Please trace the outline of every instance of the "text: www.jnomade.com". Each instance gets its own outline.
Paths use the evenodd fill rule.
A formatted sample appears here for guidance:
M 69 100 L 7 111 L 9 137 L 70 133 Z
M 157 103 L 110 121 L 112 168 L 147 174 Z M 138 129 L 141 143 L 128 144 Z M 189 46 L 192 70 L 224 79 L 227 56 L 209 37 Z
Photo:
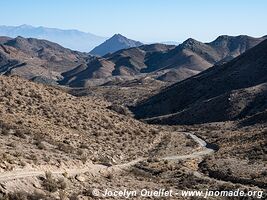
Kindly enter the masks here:
M 128 189 L 120 190 L 101 190 L 95 189 L 91 192 L 94 196 L 109 197 L 120 197 L 129 198 L 138 196 L 147 197 L 173 197 L 177 196 L 188 197 L 201 197 L 205 198 L 212 197 L 252 197 L 260 199 L 263 197 L 263 191 L 245 191 L 237 189 L 237 190 L 224 191 L 208 190 L 203 191 L 193 190 L 183 190 L 175 192 L 174 190 L 164 190 L 166 189 L 153 190 L 143 189 L 138 191 L 136 190 L 126 190 Z

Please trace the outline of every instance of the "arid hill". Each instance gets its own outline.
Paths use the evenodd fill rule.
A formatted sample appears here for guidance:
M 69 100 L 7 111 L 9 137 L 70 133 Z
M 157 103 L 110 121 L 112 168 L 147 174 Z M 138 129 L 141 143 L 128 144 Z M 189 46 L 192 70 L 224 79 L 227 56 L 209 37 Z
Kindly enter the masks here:
M 121 50 L 114 53 L 105 55 L 103 58 L 97 58 L 93 61 L 88 63 L 86 67 L 81 70 L 80 67 L 64 74 L 65 78 L 62 83 L 72 86 L 84 86 L 91 79 L 97 79 L 110 78 L 116 76 L 132 77 L 135 76 L 148 76 L 152 78 L 166 82 L 175 82 L 180 81 L 197 74 L 211 67 L 215 64 L 221 64 L 227 62 L 263 41 L 265 37 L 259 38 L 254 38 L 242 35 L 237 37 L 229 36 L 221 36 L 212 42 L 208 43 L 203 43 L 190 38 L 178 46 L 159 44 L 145 45 Z M 78 71 L 77 74 L 73 72 Z
M 3 192 L 18 190 L 34 191 L 35 186 L 40 190 L 47 190 L 51 192 L 49 187 L 40 185 L 43 181 L 43 179 L 33 176 L 26 177 L 22 180 L 16 178 L 5 181 L 5 173 L 20 172 L 30 172 L 33 170 L 52 171 L 72 169 L 77 170 L 85 168 L 91 173 L 99 171 L 98 167 L 104 167 L 128 162 L 145 157 L 155 156 L 155 149 L 169 137 L 173 138 L 172 145 L 161 145 L 160 155 L 164 155 L 168 152 L 175 155 L 179 152 L 185 154 L 192 151 L 192 147 L 186 144 L 191 141 L 182 134 L 176 135 L 168 130 L 155 126 L 145 124 L 125 115 L 121 115 L 110 109 L 110 103 L 95 97 L 75 97 L 55 88 L 35 83 L 16 77 L 12 77 L 0 76 L 0 144 L 1 148 L 0 155 L 0 179 L 1 183 L 0 190 L 0 197 Z M 69 192 L 82 191 L 83 185 L 78 186 L 71 183 L 74 180 L 70 178 L 68 187 Z M 108 174 L 98 174 L 104 179 Z M 58 188 L 54 184 L 53 187 Z
M 137 107 L 133 108 L 137 118 L 147 119 L 151 122 L 157 122 L 169 124 L 189 124 L 209 122 L 231 120 L 238 119 L 257 114 L 257 113 L 266 111 L 267 107 L 266 99 L 267 91 L 266 86 L 267 78 L 266 74 L 267 70 L 267 39 L 261 43 L 233 60 L 225 64 L 215 66 L 199 74 L 167 88 L 162 91 L 158 94 L 142 102 Z
M 110 103 L 104 101 L 95 97 L 75 97 L 59 90 L 43 85 L 30 82 L 17 77 L 10 77 L 0 76 L 1 85 L 0 96 L 1 106 L 1 125 L 2 129 L 8 132 L 12 132 L 22 138 L 35 137 L 40 137 L 44 143 L 56 144 L 64 146 L 63 141 L 66 140 L 66 146 L 73 150 L 79 148 L 79 146 L 85 143 L 90 146 L 91 155 L 88 155 L 88 159 L 97 154 L 102 155 L 110 156 L 119 162 L 132 158 L 139 153 L 134 150 L 140 143 L 140 154 L 146 153 L 145 146 L 149 149 L 153 140 L 157 138 L 158 132 L 156 132 L 153 126 L 147 125 L 124 115 L 120 115 L 109 109 Z M 129 143 L 120 148 L 120 142 L 124 142 L 129 140 Z M 75 155 L 76 150 L 72 152 L 69 156 Z M 146 145 L 144 140 L 148 140 Z M 41 163 L 43 158 L 40 158 Z
M 133 78 L 141 72 L 146 66 L 144 63 L 149 59 L 153 58 L 156 59 L 159 52 L 164 52 L 175 47 L 170 45 L 156 44 L 151 45 L 145 45 L 138 47 L 120 50 L 110 55 L 109 54 L 101 58 L 97 58 L 87 64 L 87 66 L 79 66 L 73 70 L 67 72 L 62 74 L 65 78 L 63 79 L 62 83 L 72 86 L 84 86 L 91 79 L 105 79 L 106 82 L 110 78 L 118 76 L 126 77 L 124 78 L 129 79 Z
M 55 43 L 50 42 L 45 40 L 41 40 L 30 38 L 27 39 L 22 37 L 18 37 L 13 39 L 5 37 L 1 37 L 0 44 L 0 55 L 2 59 L 0 60 L 1 64 L 0 69 L 1 73 L 7 75 L 18 75 L 25 78 L 30 79 L 37 77 L 41 77 L 52 80 L 56 81 L 62 79 L 61 73 L 77 67 L 79 64 L 87 62 L 91 57 L 87 54 L 74 51 L 67 49 Z

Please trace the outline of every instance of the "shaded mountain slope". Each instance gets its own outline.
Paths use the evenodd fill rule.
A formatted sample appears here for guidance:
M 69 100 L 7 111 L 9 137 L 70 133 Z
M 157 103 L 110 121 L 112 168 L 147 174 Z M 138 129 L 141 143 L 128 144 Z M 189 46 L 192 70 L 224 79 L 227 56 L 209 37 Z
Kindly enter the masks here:
M 158 121 L 155 118 L 164 118 L 163 123 L 179 124 L 180 123 L 199 123 L 213 121 L 229 120 L 246 116 L 266 109 L 267 102 L 266 101 L 266 85 L 261 83 L 267 82 L 267 39 L 255 47 L 233 60 L 225 64 L 215 66 L 198 75 L 194 76 L 179 83 L 173 85 L 147 100 L 143 102 L 133 109 L 137 118 L 154 118 L 152 121 Z M 256 109 L 253 112 L 247 111 L 253 109 L 249 107 Z M 256 107 L 262 104 L 261 108 Z
M 90 61 L 90 66 L 89 68 L 89 64 L 80 66 L 72 70 L 62 74 L 64 77 L 64 79 L 58 83 L 68 85 L 72 87 L 81 87 L 86 86 L 86 81 L 89 79 L 95 78 L 93 79 L 109 77 L 112 72 L 114 69 L 114 63 L 108 61 L 103 59 L 94 59 L 91 63 Z

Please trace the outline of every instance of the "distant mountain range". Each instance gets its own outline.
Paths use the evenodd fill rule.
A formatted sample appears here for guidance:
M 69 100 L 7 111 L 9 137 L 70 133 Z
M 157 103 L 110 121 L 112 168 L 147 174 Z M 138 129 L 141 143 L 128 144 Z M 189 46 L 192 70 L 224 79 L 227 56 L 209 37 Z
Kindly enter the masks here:
M 123 41 L 129 42 L 129 45 L 141 45 L 141 46 L 122 49 L 113 53 L 109 53 L 102 57 L 93 56 L 88 53 L 84 53 L 70 50 L 50 41 L 31 38 L 15 37 L 17 38 L 0 37 L 0 73 L 8 75 L 18 75 L 28 79 L 40 82 L 51 82 L 74 87 L 82 87 L 87 86 L 89 82 L 95 84 L 102 84 L 118 77 L 122 77 L 126 80 L 145 77 L 160 81 L 173 83 L 178 82 L 195 75 L 215 65 L 222 64 L 231 60 L 262 41 L 267 37 L 258 38 L 254 38 L 247 36 L 221 36 L 212 42 L 208 43 L 203 43 L 190 38 L 178 46 L 172 45 L 158 44 L 142 45 L 140 43 L 129 40 L 120 35 L 115 35 L 109 42 L 123 38 Z
M 28 25 L 23 25 L 19 26 L 0 26 L 0 36 L 6 36 L 14 38 L 18 36 L 29 38 L 45 39 L 59 44 L 67 48 L 84 52 L 88 52 L 98 45 L 105 41 L 107 39 L 104 37 L 99 36 L 89 33 L 87 33 L 76 30 L 62 30 L 62 29 L 42 27 L 43 26 L 36 27 Z
M 190 38 L 178 46 L 161 44 L 144 45 L 136 47 L 120 50 L 111 54 L 107 54 L 103 57 L 97 58 L 83 67 L 67 73 L 68 77 L 65 77 L 64 83 L 77 86 L 82 86 L 89 80 L 94 78 L 95 79 L 105 78 L 113 76 L 126 76 L 147 75 L 162 81 L 175 82 L 180 81 L 197 74 L 211 67 L 215 64 L 227 62 L 263 41 L 266 37 L 256 38 L 242 35 L 240 36 L 220 36 L 215 40 L 209 43 L 203 43 Z
M 103 43 L 93 49 L 90 53 L 94 55 L 103 56 L 109 53 L 113 53 L 119 50 L 128 48 L 141 46 L 142 44 L 141 42 L 132 40 L 127 38 L 124 36 L 120 34 L 116 34 L 110 38 Z
M 146 119 L 149 123 L 176 124 L 191 124 L 223 121 L 241 119 L 247 117 L 244 123 L 249 123 L 257 121 L 257 124 L 261 122 L 266 123 L 267 113 L 267 39 L 253 48 L 229 62 L 217 65 L 197 75 L 175 84 L 162 91 L 158 94 L 148 99 L 136 106 L 133 110 L 138 118 Z M 238 49 L 234 55 L 238 54 L 243 50 L 247 49 L 248 45 L 234 43 L 229 46 L 224 40 L 229 37 L 222 36 L 209 45 L 219 46 L 220 52 L 225 52 L 225 47 L 233 49 Z M 244 36 L 243 39 L 239 38 L 238 41 L 244 41 Z

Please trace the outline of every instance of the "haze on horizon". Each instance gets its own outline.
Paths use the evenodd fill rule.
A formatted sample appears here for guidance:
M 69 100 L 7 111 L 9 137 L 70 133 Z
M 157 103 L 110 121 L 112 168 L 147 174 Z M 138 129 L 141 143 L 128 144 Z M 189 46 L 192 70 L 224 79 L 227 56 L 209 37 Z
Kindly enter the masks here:
M 267 6 L 267 2 L 262 0 L 248 1 L 243 1 L 239 0 L 233 1 L 228 0 L 220 1 L 204 0 L 200 1 L 186 0 L 170 0 L 166 1 L 162 0 L 148 0 L 144 1 L 140 0 L 131 1 L 117 0 L 92 0 L 88 1 L 84 0 L 50 0 L 42 1 L 26 0 L 22 1 L 18 0 L 0 1 L 1 11 L 0 16 L 2 20 L 1 25 L 15 26 L 23 24 L 27 24 L 35 26 L 41 26 L 65 29 L 77 29 L 85 32 L 89 32 L 97 35 L 109 37 L 116 33 L 120 33 L 132 39 L 148 42 L 175 41 L 180 42 L 190 37 L 204 42 L 213 40 L 220 35 L 247 35 L 259 37 L 267 34 L 267 27 L 263 24 L 267 16 L 266 10 Z

